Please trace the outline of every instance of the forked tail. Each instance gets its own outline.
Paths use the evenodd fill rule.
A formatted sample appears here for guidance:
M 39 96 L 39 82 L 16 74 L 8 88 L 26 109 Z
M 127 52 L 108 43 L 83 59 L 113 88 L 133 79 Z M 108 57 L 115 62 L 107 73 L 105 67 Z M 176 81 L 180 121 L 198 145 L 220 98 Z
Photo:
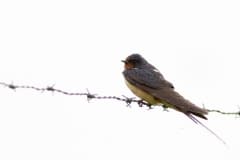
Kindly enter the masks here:
M 190 118 L 194 123 L 199 124 L 211 133 L 219 140 L 225 145 L 226 145 L 226 142 L 219 136 L 205 125 L 201 122 L 195 117 L 191 114 L 186 114 L 188 118 Z

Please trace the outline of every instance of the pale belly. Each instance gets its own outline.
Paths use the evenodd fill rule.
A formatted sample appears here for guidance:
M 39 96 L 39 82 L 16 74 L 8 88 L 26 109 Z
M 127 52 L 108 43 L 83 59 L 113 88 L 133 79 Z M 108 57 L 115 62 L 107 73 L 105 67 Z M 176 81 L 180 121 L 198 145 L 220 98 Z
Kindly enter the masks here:
M 127 81 L 125 79 L 126 84 L 128 87 L 135 95 L 151 104 L 152 105 L 160 105 L 162 104 L 151 95 L 144 91 L 134 86 Z

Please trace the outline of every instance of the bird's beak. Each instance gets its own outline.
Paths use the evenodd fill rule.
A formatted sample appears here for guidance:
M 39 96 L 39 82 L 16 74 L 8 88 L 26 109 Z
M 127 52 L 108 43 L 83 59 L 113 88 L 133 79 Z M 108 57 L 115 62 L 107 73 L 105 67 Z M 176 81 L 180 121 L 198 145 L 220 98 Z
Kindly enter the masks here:
M 125 60 L 121 60 L 121 62 L 126 63 L 126 61 Z

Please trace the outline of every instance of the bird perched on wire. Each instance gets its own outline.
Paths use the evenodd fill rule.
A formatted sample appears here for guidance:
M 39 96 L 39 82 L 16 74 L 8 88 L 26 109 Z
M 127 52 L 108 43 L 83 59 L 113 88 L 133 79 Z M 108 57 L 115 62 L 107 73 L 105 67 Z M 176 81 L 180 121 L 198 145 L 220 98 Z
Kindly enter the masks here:
M 124 60 L 121 61 L 124 62 L 124 69 L 123 74 L 127 85 L 130 90 L 137 96 L 151 105 L 161 105 L 165 107 L 174 109 L 184 114 L 196 123 L 201 125 L 213 134 L 220 140 L 225 143 L 219 136 L 199 121 L 195 116 L 199 117 L 203 119 L 207 120 L 206 114 L 209 112 L 205 109 L 197 106 L 185 98 L 175 91 L 173 84 L 166 80 L 159 70 L 152 65 L 139 54 L 133 54 L 129 56 Z

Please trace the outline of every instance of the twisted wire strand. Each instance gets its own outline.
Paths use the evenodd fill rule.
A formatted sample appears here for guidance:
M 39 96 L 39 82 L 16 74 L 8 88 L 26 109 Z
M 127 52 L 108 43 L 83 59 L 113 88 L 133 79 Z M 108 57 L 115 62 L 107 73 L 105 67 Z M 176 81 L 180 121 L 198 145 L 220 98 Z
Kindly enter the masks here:
M 55 92 L 66 95 L 71 96 L 86 96 L 86 97 L 88 101 L 92 99 L 111 99 L 125 102 L 127 106 L 129 106 L 133 103 L 137 103 L 139 107 L 147 106 L 149 109 L 152 109 L 151 105 L 148 103 L 142 100 L 137 100 L 134 98 L 130 98 L 123 95 L 122 97 L 114 96 L 100 96 L 96 94 L 91 94 L 87 89 L 87 92 L 70 92 L 60 89 L 54 88 L 54 86 L 40 87 L 33 86 L 29 85 L 16 85 L 12 83 L 0 82 L 0 85 L 16 91 L 18 89 L 30 89 L 32 90 L 44 92 L 45 91 L 51 92 Z M 213 112 L 225 115 L 235 115 L 240 116 L 240 110 L 236 112 L 225 112 L 220 110 L 214 109 L 205 109 L 209 112 Z

